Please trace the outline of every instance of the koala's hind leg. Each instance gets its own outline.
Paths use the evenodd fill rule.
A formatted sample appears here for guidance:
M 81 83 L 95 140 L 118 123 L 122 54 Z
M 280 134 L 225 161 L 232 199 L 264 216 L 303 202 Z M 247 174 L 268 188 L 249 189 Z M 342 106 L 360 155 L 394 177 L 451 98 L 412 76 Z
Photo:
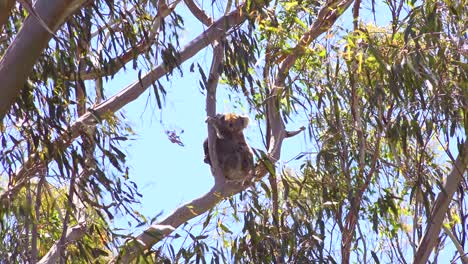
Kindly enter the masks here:
M 231 180 L 235 180 L 242 179 L 244 175 L 243 174 L 241 169 L 242 165 L 242 160 L 241 156 L 239 152 L 234 152 L 229 155 L 224 156 L 221 160 L 220 164 L 223 169 L 224 177 Z

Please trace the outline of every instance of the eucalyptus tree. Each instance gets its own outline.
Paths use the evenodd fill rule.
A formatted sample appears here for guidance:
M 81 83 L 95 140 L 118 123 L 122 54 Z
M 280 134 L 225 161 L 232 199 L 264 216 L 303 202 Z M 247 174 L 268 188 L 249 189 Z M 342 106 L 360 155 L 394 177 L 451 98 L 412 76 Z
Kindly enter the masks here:
M 360 261 L 418 263 L 450 257 L 466 262 L 466 170 L 468 162 L 467 123 L 468 99 L 466 61 L 467 47 L 464 24 L 467 8 L 462 1 L 435 2 L 397 1 L 363 3 L 359 0 L 307 1 L 231 1 L 208 3 L 189 1 L 54 1 L 38 0 L 33 4 L 23 1 L 5 1 L 0 13 L 0 24 L 3 28 L 0 45 L 1 180 L 1 258 L 19 262 L 127 262 L 144 259 L 151 262 L 209 262 L 283 263 Z M 207 117 L 216 115 L 217 86 L 220 79 L 229 86 L 229 93 L 243 96 L 253 118 L 260 124 L 264 148 L 256 150 L 256 170 L 241 183 L 225 182 L 215 161 L 212 170 L 216 183 L 206 194 L 178 208 L 164 219 L 150 223 L 131 208 L 140 196 L 120 145 L 136 133 L 118 111 L 152 87 L 158 107 L 163 109 L 166 91 L 160 80 L 164 77 L 169 80 L 182 71 L 180 65 L 205 49 L 213 53 L 211 65 L 199 65 L 200 82 L 206 94 Z M 136 237 L 113 231 L 112 222 L 115 211 L 125 212 L 147 227 Z M 280 162 L 283 141 L 300 134 L 308 151 L 297 154 L 295 166 Z M 134 83 L 109 96 L 109 80 L 125 72 L 126 68 L 139 69 Z M 184 16 L 195 16 L 200 22 L 200 34 L 181 48 L 178 35 L 185 29 Z M 204 220 L 197 231 L 185 238 L 191 242 L 177 248 L 177 228 L 201 214 Z M 365 20 L 370 15 L 376 17 L 388 14 L 388 26 Z M 233 226 L 223 220 L 219 203 L 230 208 L 228 217 L 234 220 Z M 210 143 L 216 135 L 211 127 L 207 127 Z

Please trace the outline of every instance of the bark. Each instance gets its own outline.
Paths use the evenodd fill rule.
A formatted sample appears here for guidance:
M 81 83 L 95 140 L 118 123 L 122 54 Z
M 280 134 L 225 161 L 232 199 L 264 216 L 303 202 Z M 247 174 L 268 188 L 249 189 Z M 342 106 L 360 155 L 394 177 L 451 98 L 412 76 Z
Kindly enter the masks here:
M 37 59 L 46 47 L 52 36 L 45 27 L 40 24 L 34 16 L 30 14 L 24 22 L 22 27 L 0 61 L 0 82 L 2 85 L 0 89 L 2 96 L 0 99 L 0 119 L 1 121 L 8 112 L 18 96 Z M 84 0 L 38 0 L 34 6 L 36 12 L 48 26 L 52 30 L 56 31 L 57 29 L 71 13 L 81 6 Z
M 466 171 L 468 166 L 468 139 L 466 139 L 456 160 L 455 161 L 453 169 L 447 177 L 446 181 L 436 199 L 431 211 L 431 215 L 424 235 L 419 245 L 414 258 L 414 264 L 424 264 L 428 262 L 428 259 L 433 249 L 437 242 L 445 216 L 449 207 L 450 202 Z

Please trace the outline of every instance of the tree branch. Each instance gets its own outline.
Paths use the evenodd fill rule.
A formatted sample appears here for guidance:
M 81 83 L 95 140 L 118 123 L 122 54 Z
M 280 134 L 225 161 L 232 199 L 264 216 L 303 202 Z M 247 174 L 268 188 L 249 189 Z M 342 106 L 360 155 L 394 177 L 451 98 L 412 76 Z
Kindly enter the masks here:
M 301 126 L 298 130 L 292 131 L 286 131 L 286 138 L 288 138 L 293 137 L 297 135 L 306 129 L 305 128 L 303 125 L 302 128 Z
M 468 137 L 464 143 L 456 160 L 452 170 L 448 176 L 442 190 L 440 191 L 432 208 L 431 215 L 424 235 L 421 240 L 414 258 L 414 264 L 422 264 L 427 263 L 429 257 L 438 239 L 442 224 L 453 196 L 456 190 L 459 185 L 468 166 Z
M 336 21 L 339 16 L 348 8 L 353 1 L 351 0 L 343 0 L 341 1 L 329 1 L 319 12 L 317 18 L 306 33 L 301 38 L 296 46 L 290 54 L 283 61 L 279 67 L 277 75 L 275 77 L 275 83 L 274 83 L 271 96 L 267 99 L 268 117 L 270 124 L 272 135 L 269 146 L 270 146 L 269 152 L 272 156 L 274 163 L 278 160 L 282 141 L 285 137 L 284 124 L 279 114 L 279 111 L 275 105 L 276 99 L 281 93 L 283 91 L 285 75 L 291 68 L 299 56 L 303 54 L 306 48 L 315 39 L 321 34 L 329 30 Z M 272 111 L 272 109 L 276 109 L 276 111 Z
M 357 30 L 358 28 L 359 11 L 361 3 L 361 0 L 355 0 L 355 2 L 353 8 L 353 20 L 354 30 Z
M 57 240 L 54 244 L 38 263 L 48 263 L 53 264 L 57 263 L 57 259 L 60 257 L 60 253 L 64 251 L 65 247 L 69 244 L 77 241 L 84 237 L 86 233 L 88 224 L 86 216 L 85 207 L 80 196 L 82 195 L 81 190 L 74 188 L 75 184 L 70 184 L 69 201 L 74 201 L 68 205 L 75 207 L 68 210 L 74 210 L 74 218 L 78 223 L 77 225 L 70 227 L 66 227 L 66 230 L 60 239 Z M 80 174 L 76 179 L 76 183 L 82 182 L 88 179 L 92 171 L 87 170 L 83 170 Z M 68 224 L 64 218 L 64 226 Z M 69 211 L 67 211 L 67 215 L 69 215 Z
M 153 224 L 141 234 L 124 245 L 119 254 L 111 263 L 128 263 L 146 250 L 151 248 L 157 242 L 166 237 L 179 226 L 189 220 L 207 211 L 226 197 L 228 197 L 243 190 L 246 186 L 230 182 L 225 182 L 220 184 L 216 184 L 209 192 L 199 198 L 195 199 L 180 207 L 158 224 Z M 161 230 L 161 226 L 166 228 L 162 229 Z
M 194 16 L 201 22 L 205 25 L 208 26 L 209 26 L 213 23 L 213 19 L 210 17 L 201 9 L 195 4 L 193 0 L 184 0 L 185 3 Z
M 41 25 L 34 16 L 29 14 L 22 27 L 17 35 L 6 51 L 0 62 L 0 82 L 2 85 L 0 90 L 2 95 L 0 98 L 0 121 L 6 115 L 20 93 L 24 83 L 31 71 L 39 56 L 47 46 L 52 36 L 45 27 Z M 69 15 L 78 9 L 85 0 L 38 0 L 34 5 L 37 15 L 41 17 L 48 27 L 55 31 Z
M 442 224 L 442 227 L 444 231 L 448 236 L 451 240 L 457 250 L 459 254 L 463 264 L 468 264 L 468 256 L 466 252 L 465 254 L 463 247 L 458 241 L 456 237 L 452 231 L 446 226 Z
M 284 74 L 291 68 L 298 57 L 304 53 L 305 49 L 309 46 L 311 42 L 315 39 L 321 34 L 329 30 L 336 21 L 339 16 L 349 7 L 353 0 L 343 0 L 341 1 L 327 1 L 327 3 L 319 12 L 317 18 L 306 33 L 302 36 L 298 43 L 291 53 L 286 58 L 281 64 L 279 71 L 280 74 Z
M 210 73 L 207 83 L 206 110 L 207 118 L 213 118 L 216 114 L 216 90 L 218 83 L 222 66 L 224 59 L 224 46 L 222 42 L 219 42 L 214 45 L 213 50 L 213 57 L 211 66 Z M 217 136 L 215 130 L 211 124 L 207 121 L 208 137 L 208 147 L 211 164 L 211 169 L 212 173 L 215 178 L 215 184 L 220 184 L 224 182 L 225 178 L 221 169 L 219 165 L 219 162 L 216 151 L 216 140 Z
M 39 235 L 38 230 L 38 224 L 40 221 L 40 217 L 41 217 L 40 213 L 42 202 L 42 190 L 43 186 L 45 183 L 45 175 L 41 175 L 40 179 L 37 185 L 36 192 L 34 210 L 35 216 L 35 220 L 32 225 L 31 246 L 31 260 L 32 264 L 37 262 L 38 254 L 38 246 L 37 248 L 38 243 L 37 243 Z
M 65 244 L 67 244 L 72 243 L 82 238 L 85 234 L 86 228 L 86 224 L 84 223 L 80 223 L 67 229 L 67 231 L 63 241 L 65 246 Z M 37 263 L 40 264 L 48 264 L 57 263 L 57 259 L 59 258 L 60 248 L 60 241 L 62 240 L 58 240 L 51 248 L 46 255 L 44 255 L 42 259 Z

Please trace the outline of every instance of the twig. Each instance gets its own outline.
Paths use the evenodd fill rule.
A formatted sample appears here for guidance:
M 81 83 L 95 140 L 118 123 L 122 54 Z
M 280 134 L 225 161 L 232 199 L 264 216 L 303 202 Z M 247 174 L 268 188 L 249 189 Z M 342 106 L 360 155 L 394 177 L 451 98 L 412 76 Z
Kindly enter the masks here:
M 38 234 L 37 223 L 39 223 L 40 217 L 41 212 L 40 211 L 42 203 L 42 187 L 45 183 L 45 175 L 41 175 L 40 179 L 37 185 L 35 201 L 35 218 L 36 218 L 33 224 L 32 230 L 31 245 L 31 260 L 32 264 L 37 262 L 38 255 L 38 251 L 37 242 Z
M 293 137 L 305 130 L 305 127 L 304 126 L 300 127 L 298 130 L 292 131 L 286 131 L 286 136 L 284 137 L 288 138 Z

